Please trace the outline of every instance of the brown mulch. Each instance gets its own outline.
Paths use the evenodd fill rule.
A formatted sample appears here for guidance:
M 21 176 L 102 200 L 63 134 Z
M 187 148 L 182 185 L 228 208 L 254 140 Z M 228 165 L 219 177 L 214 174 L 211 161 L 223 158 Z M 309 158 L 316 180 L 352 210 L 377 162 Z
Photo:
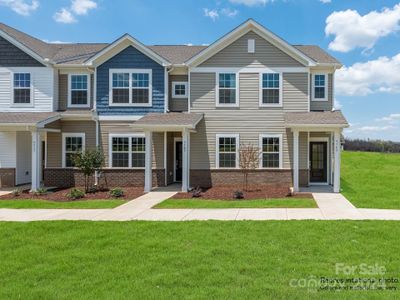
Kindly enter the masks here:
M 220 187 L 202 188 L 201 196 L 196 199 L 221 200 L 234 200 L 234 191 L 242 191 L 244 196 L 244 200 L 279 198 L 291 197 L 292 198 L 313 198 L 311 193 L 303 193 L 290 196 L 290 190 L 287 186 L 273 185 L 258 185 L 256 186 L 248 187 L 247 192 L 242 189 L 238 189 L 238 186 L 226 186 Z M 176 199 L 188 199 L 192 198 L 192 193 L 188 192 L 189 193 L 179 192 L 171 198 Z
M 58 201 L 60 202 L 77 201 L 66 197 L 72 188 L 65 188 L 63 189 L 58 189 L 51 191 L 44 195 L 35 195 L 31 193 L 27 190 L 21 192 L 19 196 L 15 196 L 12 194 L 8 194 L 0 197 L 0 200 L 21 199 L 30 199 Z M 142 187 L 126 187 L 121 189 L 124 191 L 124 196 L 117 199 L 126 200 L 131 200 L 136 198 L 144 194 Z M 111 196 L 109 190 L 103 190 L 92 193 L 86 193 L 84 198 L 79 199 L 82 200 L 88 200 L 111 199 L 115 199 L 117 198 Z M 83 191 L 84 191 L 84 188 L 78 188 Z

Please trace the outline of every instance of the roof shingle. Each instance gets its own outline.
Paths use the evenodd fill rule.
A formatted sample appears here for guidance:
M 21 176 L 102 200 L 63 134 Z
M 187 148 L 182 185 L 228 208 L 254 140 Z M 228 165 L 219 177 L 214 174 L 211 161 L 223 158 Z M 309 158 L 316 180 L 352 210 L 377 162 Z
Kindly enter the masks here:
M 302 112 L 293 112 L 285 113 L 285 123 L 288 127 L 292 126 L 309 125 L 333 125 L 337 126 L 348 127 L 349 125 L 347 121 L 340 110 L 334 111 L 324 111 Z

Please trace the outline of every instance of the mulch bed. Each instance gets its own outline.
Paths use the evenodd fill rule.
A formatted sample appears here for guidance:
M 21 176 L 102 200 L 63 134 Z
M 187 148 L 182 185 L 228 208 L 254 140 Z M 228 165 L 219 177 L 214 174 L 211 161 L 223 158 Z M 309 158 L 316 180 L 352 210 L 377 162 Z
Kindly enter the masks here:
M 53 190 L 44 195 L 35 195 L 31 193 L 27 190 L 21 192 L 17 197 L 12 194 L 8 194 L 0 197 L 0 200 L 21 199 L 26 199 L 47 200 L 63 202 L 73 201 L 77 201 L 77 200 L 69 199 L 66 195 L 70 192 L 71 188 L 67 188 L 63 189 L 59 189 Z M 98 191 L 93 193 L 86 193 L 85 197 L 78 200 L 89 200 L 108 199 L 112 199 L 131 200 L 136 198 L 144 194 L 142 187 L 127 187 L 122 189 L 124 192 L 124 196 L 119 198 L 111 197 L 109 190 Z M 78 188 L 83 191 L 84 191 L 84 188 Z
M 256 186 L 248 187 L 247 192 L 242 189 L 238 189 L 238 186 L 232 186 L 214 187 L 203 189 L 200 197 L 195 199 L 222 200 L 238 200 L 234 198 L 234 192 L 239 190 L 243 192 L 244 200 L 264 199 L 277 198 L 283 198 L 287 197 L 294 198 L 313 198 L 311 193 L 303 193 L 290 196 L 290 190 L 287 186 L 273 185 L 258 185 Z M 189 193 L 180 192 L 173 196 L 172 199 L 188 199 L 192 198 L 192 193 L 188 192 Z

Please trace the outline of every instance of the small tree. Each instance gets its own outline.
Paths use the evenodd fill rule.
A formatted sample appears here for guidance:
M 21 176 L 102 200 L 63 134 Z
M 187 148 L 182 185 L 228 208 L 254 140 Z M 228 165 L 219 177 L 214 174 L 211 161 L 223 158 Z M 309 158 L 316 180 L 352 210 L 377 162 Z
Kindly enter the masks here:
M 77 153 L 74 157 L 74 163 L 75 167 L 79 168 L 84 175 L 85 181 L 85 193 L 89 192 L 90 179 L 95 173 L 97 171 L 101 170 L 104 164 L 104 156 L 102 151 L 98 150 L 87 150 L 84 152 Z
M 248 188 L 248 176 L 250 172 L 251 171 L 255 169 L 259 166 L 260 152 L 259 148 L 253 145 L 249 144 L 245 145 L 241 145 L 239 151 L 239 165 L 241 170 L 243 174 L 244 184 L 244 188 L 246 192 Z

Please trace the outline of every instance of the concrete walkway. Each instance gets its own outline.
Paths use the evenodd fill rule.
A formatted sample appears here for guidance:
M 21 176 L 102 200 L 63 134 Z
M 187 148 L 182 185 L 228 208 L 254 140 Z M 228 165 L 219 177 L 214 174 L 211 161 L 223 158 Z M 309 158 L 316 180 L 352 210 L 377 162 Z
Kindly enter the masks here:
M 112 209 L 0 209 L 0 221 L 28 221 L 51 220 L 80 220 L 103 221 L 120 221 L 137 220 L 162 221 L 218 220 L 333 220 L 400 220 L 400 210 L 372 209 L 358 209 L 351 204 L 343 195 L 326 192 L 327 191 L 312 193 L 319 208 L 256 208 L 224 209 L 152 209 L 153 206 L 172 196 L 179 191 L 179 187 L 175 186 L 161 189 L 156 189 L 149 193 L 116 208 Z

